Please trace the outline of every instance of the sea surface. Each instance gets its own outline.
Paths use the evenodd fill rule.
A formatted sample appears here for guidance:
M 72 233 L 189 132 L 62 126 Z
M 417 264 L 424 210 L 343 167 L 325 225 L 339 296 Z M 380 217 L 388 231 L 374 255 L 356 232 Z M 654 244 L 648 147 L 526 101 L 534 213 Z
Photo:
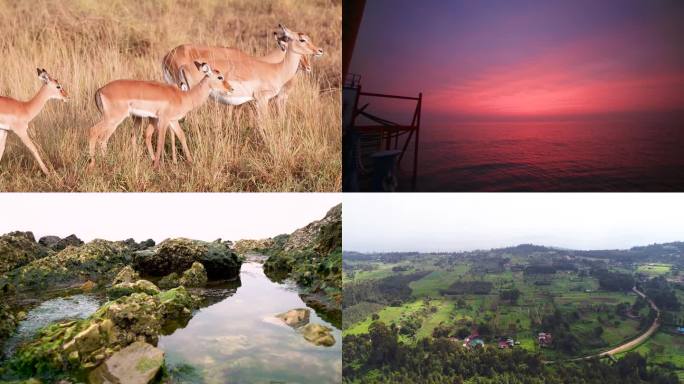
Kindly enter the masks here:
M 419 156 L 418 190 L 423 191 L 684 191 L 684 122 L 670 125 L 627 122 L 604 122 L 498 123 L 456 124 L 445 126 L 425 126 L 421 128 L 421 146 Z M 408 161 L 402 164 L 404 174 L 410 167 Z
M 314 384 L 341 383 L 341 331 L 320 317 L 311 309 L 310 322 L 322 324 L 332 328 L 336 343 L 332 347 L 316 346 L 308 342 L 296 331 L 272 316 L 296 308 L 307 308 L 293 284 L 280 284 L 272 282 L 264 273 L 261 263 L 247 262 L 242 265 L 240 276 L 241 285 L 234 294 L 212 305 L 200 309 L 185 327 L 178 329 L 171 335 L 161 337 L 158 345 L 166 354 L 166 364 L 174 383 L 204 383 L 208 384 L 247 383 L 309 383 Z

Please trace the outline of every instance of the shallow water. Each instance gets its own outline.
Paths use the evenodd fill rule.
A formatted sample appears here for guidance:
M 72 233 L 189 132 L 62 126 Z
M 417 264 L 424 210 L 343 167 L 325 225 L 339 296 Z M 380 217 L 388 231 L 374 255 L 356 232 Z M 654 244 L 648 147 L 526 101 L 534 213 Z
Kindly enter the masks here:
M 679 125 L 664 125 L 633 122 L 516 122 L 512 123 L 475 123 L 425 127 L 421 129 L 421 151 L 419 159 L 418 189 L 425 191 L 678 191 L 684 189 L 684 129 Z M 408 169 L 409 160 L 402 167 Z
M 22 342 L 29 340 L 34 336 L 39 329 L 48 325 L 62 320 L 77 319 L 82 319 L 86 318 L 95 312 L 102 303 L 102 299 L 93 295 L 80 294 L 72 296 L 56 298 L 43 302 L 39 305 L 28 312 L 26 319 L 20 322 L 14 334 L 9 338 L 4 347 L 3 354 L 7 356 L 11 355 Z
M 247 262 L 241 266 L 241 286 L 234 295 L 198 311 L 185 328 L 176 330 L 173 334 L 161 337 L 158 345 L 166 354 L 166 363 L 175 383 L 317 383 L 341 383 L 341 331 L 319 317 L 312 308 L 310 322 L 322 324 L 333 328 L 336 344 L 331 347 L 316 346 L 307 342 L 297 331 L 274 320 L 273 315 L 293 309 L 307 307 L 298 294 L 294 285 L 274 283 L 265 276 L 261 263 Z

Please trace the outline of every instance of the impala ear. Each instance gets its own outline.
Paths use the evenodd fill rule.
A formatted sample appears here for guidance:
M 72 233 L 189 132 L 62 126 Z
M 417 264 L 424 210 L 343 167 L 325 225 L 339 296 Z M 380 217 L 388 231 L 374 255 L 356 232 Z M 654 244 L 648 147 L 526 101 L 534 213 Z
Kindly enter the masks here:
M 282 34 L 285 38 L 289 39 L 293 39 L 294 37 L 294 33 L 287 28 L 281 24 L 279 24 L 278 27 L 282 32 Z
M 207 74 L 211 73 L 211 69 L 209 65 L 206 63 L 201 63 L 197 61 L 194 62 L 194 63 L 197 69 L 202 72 L 206 74 Z
M 49 81 L 49 77 L 47 72 L 43 69 L 37 68 L 37 72 L 38 76 L 44 83 L 48 83 Z
M 189 87 L 187 83 L 183 81 L 182 80 L 179 86 L 182 91 L 185 92 L 189 90 Z

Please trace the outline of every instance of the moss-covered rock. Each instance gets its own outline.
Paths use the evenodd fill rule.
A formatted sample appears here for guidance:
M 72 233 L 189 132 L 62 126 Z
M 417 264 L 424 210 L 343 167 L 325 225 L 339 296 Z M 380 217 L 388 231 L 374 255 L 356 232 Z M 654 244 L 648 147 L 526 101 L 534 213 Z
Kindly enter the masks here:
M 133 267 L 145 275 L 158 276 L 164 276 L 173 272 L 180 273 L 190 268 L 194 262 L 200 262 L 204 267 L 209 278 L 214 279 L 233 278 L 238 275 L 243 260 L 224 243 L 219 241 L 209 243 L 202 241 L 182 238 L 168 239 L 153 248 L 135 252 L 133 256 Z
M 164 352 L 161 350 L 147 343 L 141 342 L 136 342 L 115 353 L 89 375 L 89 382 L 94 384 L 115 383 L 138 384 L 147 384 L 153 381 L 160 371 L 164 361 Z
M 117 351 L 137 341 L 142 341 L 155 345 L 160 335 L 170 322 L 177 322 L 178 318 L 189 316 L 198 301 L 182 287 L 152 295 L 144 293 L 134 293 L 106 303 L 87 319 L 54 324 L 40 330 L 34 340 L 22 346 L 9 361 L 9 366 L 16 375 L 28 377 L 51 377 L 56 374 L 69 374 L 82 375 L 99 365 Z
M 120 283 L 132 283 L 140 279 L 139 275 L 131 266 L 127 265 L 122 268 L 119 271 L 112 282 L 113 286 Z
M 0 301 L 0 351 L 4 344 L 4 342 L 14 331 L 16 327 L 19 320 L 9 306 L 4 302 Z
M 140 279 L 134 282 L 123 282 L 116 284 L 111 287 L 107 289 L 107 294 L 110 299 L 116 299 L 120 297 L 130 295 L 134 293 L 145 293 L 149 295 L 155 295 L 160 292 L 159 288 L 149 281 Z
M 33 261 L 50 255 L 53 252 L 48 248 L 43 246 L 36 242 L 32 232 L 22 232 L 16 231 L 0 236 L 0 274 L 2 274 L 25 265 Z
M 310 310 L 306 308 L 296 308 L 280 314 L 277 314 L 276 317 L 280 319 L 289 326 L 294 328 L 298 328 L 303 326 L 309 323 L 310 315 Z
M 69 247 L 57 253 L 35 260 L 0 277 L 0 286 L 9 283 L 16 287 L 17 291 L 49 288 L 55 288 L 82 284 L 89 280 L 96 282 L 104 281 L 108 282 L 112 280 L 115 273 L 123 267 L 130 259 L 130 252 L 120 244 L 113 242 L 101 240 L 95 240 L 87 244 L 77 247 Z
M 174 288 L 180 286 L 180 276 L 175 272 L 173 272 L 161 278 L 157 283 L 160 288 L 167 289 Z
M 303 335 L 306 340 L 315 345 L 320 346 L 331 346 L 335 344 L 335 339 L 331 332 L 333 330 L 329 327 L 314 323 L 310 323 L 300 328 L 299 327 L 299 332 Z
M 203 287 L 208 282 L 207 274 L 203 265 L 198 262 L 194 262 L 190 268 L 184 272 L 179 280 L 180 284 L 185 287 Z
M 264 270 L 269 277 L 276 280 L 291 278 L 306 289 L 308 293 L 327 297 L 321 301 L 330 310 L 339 310 L 341 306 L 341 290 L 342 256 L 341 245 L 342 233 L 341 204 L 330 209 L 325 217 L 293 232 L 287 239 L 282 239 L 275 243 L 281 245 L 268 251 L 269 257 L 264 264 Z

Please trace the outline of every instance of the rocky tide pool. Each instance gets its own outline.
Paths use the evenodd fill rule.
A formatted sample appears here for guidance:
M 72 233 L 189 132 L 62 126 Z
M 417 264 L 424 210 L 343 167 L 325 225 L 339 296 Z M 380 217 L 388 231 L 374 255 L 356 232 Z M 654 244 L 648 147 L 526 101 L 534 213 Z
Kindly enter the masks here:
M 9 356 L 13 354 L 17 346 L 23 342 L 31 339 L 37 332 L 41 328 L 53 323 L 64 320 L 85 319 L 97 310 L 104 300 L 102 297 L 98 297 L 94 295 L 82 294 L 78 294 L 67 297 L 59 297 L 45 301 L 28 312 L 25 319 L 20 322 L 15 332 L 6 342 L 3 349 L 3 356 Z
M 286 283 L 280 284 L 272 282 L 263 272 L 262 264 L 251 261 L 243 264 L 240 275 L 241 285 L 233 295 L 197 311 L 186 326 L 159 340 L 158 347 L 165 352 L 166 365 L 173 383 L 324 383 L 341 383 L 341 330 L 320 317 L 302 301 L 295 285 Z M 309 309 L 309 324 L 318 324 L 331 329 L 335 342 L 330 346 L 317 345 L 305 339 L 302 328 L 297 329 L 287 325 L 275 315 L 298 308 Z

